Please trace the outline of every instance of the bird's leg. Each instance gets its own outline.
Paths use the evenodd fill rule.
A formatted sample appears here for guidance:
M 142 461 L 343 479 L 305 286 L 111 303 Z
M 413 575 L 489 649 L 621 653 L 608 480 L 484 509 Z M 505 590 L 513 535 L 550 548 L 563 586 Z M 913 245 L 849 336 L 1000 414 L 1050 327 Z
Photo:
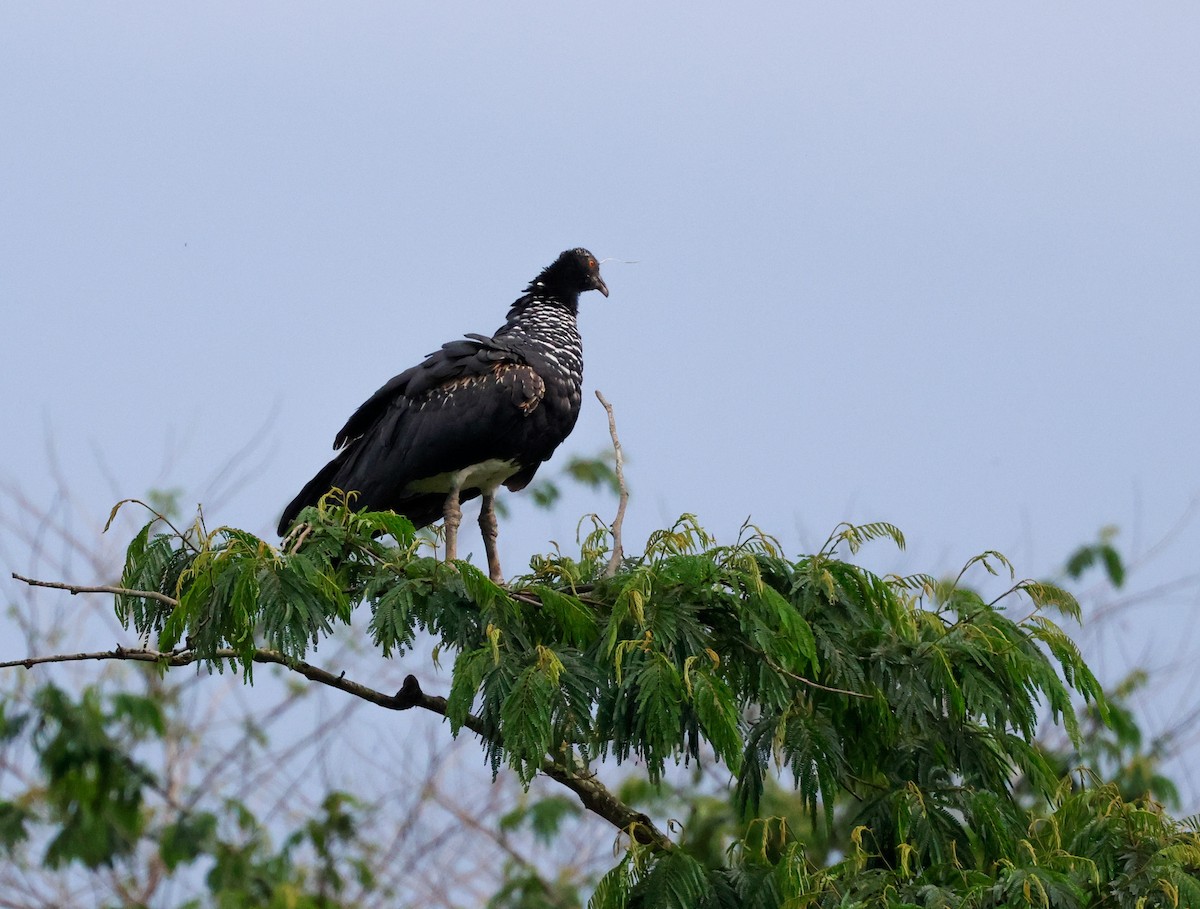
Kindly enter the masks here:
M 479 524 L 483 538 L 490 576 L 491 580 L 497 584 L 503 584 L 502 572 L 496 546 L 496 542 L 498 535 L 498 527 L 494 507 L 494 494 L 484 494 L 482 498 L 482 506 L 479 517 Z
M 459 487 L 455 487 L 447 495 L 443 508 L 445 545 L 446 549 L 445 560 L 449 562 L 457 558 L 457 532 L 461 522 L 460 493 Z

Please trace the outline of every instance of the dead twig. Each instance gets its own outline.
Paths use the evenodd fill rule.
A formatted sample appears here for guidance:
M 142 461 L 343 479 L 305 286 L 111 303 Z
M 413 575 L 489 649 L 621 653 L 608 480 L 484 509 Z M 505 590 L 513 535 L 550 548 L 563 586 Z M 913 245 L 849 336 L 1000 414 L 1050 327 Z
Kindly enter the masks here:
M 136 590 L 112 585 L 76 585 L 59 582 L 47 581 L 29 578 L 14 572 L 10 575 L 15 579 L 31 586 L 58 589 L 67 591 L 73 595 L 84 593 L 104 593 L 145 598 L 157 600 L 173 607 L 178 607 L 178 600 L 165 594 L 155 591 Z
M 619 495 L 618 509 L 612 525 L 613 545 L 612 553 L 604 572 L 604 577 L 613 577 L 619 569 L 623 557 L 622 530 L 628 498 L 628 491 L 625 481 L 623 469 L 623 454 L 617 431 L 614 413 L 612 406 L 600 391 L 596 390 L 595 395 L 607 413 L 610 434 L 615 456 L 615 466 Z

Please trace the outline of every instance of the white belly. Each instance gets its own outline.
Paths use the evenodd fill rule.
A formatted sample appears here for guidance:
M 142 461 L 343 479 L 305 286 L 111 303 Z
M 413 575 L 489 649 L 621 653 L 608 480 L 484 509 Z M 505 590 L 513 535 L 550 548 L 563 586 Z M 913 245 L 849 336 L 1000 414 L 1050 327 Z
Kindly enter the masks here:
M 498 487 L 518 471 L 518 466 L 512 460 L 491 459 L 457 471 L 447 472 L 409 483 L 406 490 L 410 492 L 433 492 L 446 493 L 453 489 L 479 488 L 486 494 L 491 494 Z

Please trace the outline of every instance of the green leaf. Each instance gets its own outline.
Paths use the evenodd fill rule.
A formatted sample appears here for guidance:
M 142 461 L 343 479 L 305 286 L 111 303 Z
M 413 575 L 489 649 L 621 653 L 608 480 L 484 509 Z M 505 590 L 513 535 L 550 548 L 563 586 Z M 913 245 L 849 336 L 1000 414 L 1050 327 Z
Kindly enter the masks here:
M 629 872 L 629 859 L 627 855 L 618 865 L 604 875 L 598 883 L 588 904 L 588 909 L 625 909 L 628 905 L 632 888 Z
M 385 657 L 390 657 L 395 653 L 403 654 L 413 642 L 416 632 L 415 623 L 418 612 L 417 597 L 425 586 L 402 577 L 396 579 L 372 605 L 369 631 L 376 646 L 380 647 Z
M 522 805 L 502 816 L 499 823 L 500 829 L 506 831 L 514 831 L 526 824 L 533 833 L 537 840 L 547 845 L 552 845 L 561 828 L 564 819 L 578 817 L 581 812 L 578 802 L 561 796 L 537 799 Z
M 29 836 L 28 824 L 35 819 L 34 813 L 27 808 L 8 800 L 0 800 L 0 850 L 11 854 L 15 846 L 28 840 Z
M 557 485 L 549 480 L 544 480 L 533 486 L 530 492 L 532 500 L 539 508 L 548 509 L 553 507 L 561 497 L 561 493 Z
M 723 681 L 704 672 L 696 672 L 691 677 L 693 691 L 692 702 L 706 737 L 711 743 L 719 758 L 724 761 L 732 773 L 737 774 L 740 769 L 743 756 L 743 744 L 740 727 L 740 717 L 734 699 L 733 693 Z
M 412 542 L 417 534 L 413 522 L 403 515 L 399 515 L 391 511 L 372 511 L 362 513 L 361 517 L 369 526 L 370 532 L 381 531 L 394 538 L 399 545 L 404 546 Z
M 159 836 L 159 854 L 168 870 L 175 870 L 178 866 L 192 862 L 213 849 L 216 844 L 217 818 L 214 814 L 207 812 L 185 814 L 162 829 Z
M 659 858 L 640 881 L 634 892 L 642 900 L 644 905 L 658 909 L 694 909 L 702 904 L 712 890 L 703 868 L 694 858 L 679 850 L 675 850 Z
M 534 664 L 523 669 L 501 707 L 502 733 L 505 746 L 514 759 L 514 768 L 523 782 L 528 783 L 533 778 L 551 747 L 551 705 L 554 689 L 546 673 Z
M 779 654 L 785 667 L 793 672 L 802 673 L 811 668 L 818 668 L 816 641 L 811 627 L 795 606 L 772 587 L 764 585 L 759 595 L 772 621 L 773 634 L 763 641 L 765 648 L 770 648 Z
M 665 759 L 675 751 L 679 743 L 684 695 L 681 672 L 664 655 L 651 653 L 632 676 L 632 682 L 636 695 L 637 715 L 636 728 L 651 779 L 656 779 L 661 775 Z
M 55 686 L 46 686 L 37 693 L 35 701 L 43 719 L 32 737 L 39 764 L 46 778 L 45 802 L 56 831 L 47 844 L 44 862 L 53 869 L 76 861 L 91 869 L 109 865 L 134 852 L 147 820 L 143 812 L 144 790 L 155 781 L 151 773 L 128 754 L 142 737 L 142 723 L 128 724 L 128 709 L 106 714 L 97 691 L 87 688 L 77 703 Z
M 1026 580 L 1018 584 L 1015 589 L 1025 592 L 1039 609 L 1052 608 L 1078 621 L 1082 618 L 1079 604 L 1075 597 L 1062 588 L 1050 583 L 1030 580 Z
M 543 610 L 562 630 L 565 642 L 577 647 L 588 647 L 595 639 L 599 630 L 595 611 L 587 606 L 576 596 L 556 590 L 546 585 L 534 585 L 527 590 L 540 599 Z
M 972 566 L 979 564 L 991 575 L 998 576 L 998 572 L 991 562 L 995 562 L 1006 569 L 1010 579 L 1015 579 L 1016 574 L 1015 569 L 1010 560 L 997 550 L 988 550 L 973 557 L 966 562 L 959 574 L 960 580 Z
M 900 550 L 905 549 L 906 543 L 902 532 L 896 526 L 886 522 L 873 522 L 857 526 L 849 523 L 840 524 L 822 547 L 822 553 L 835 551 L 839 543 L 845 542 L 853 555 L 867 542 L 882 538 L 891 539 Z
M 615 495 L 619 493 L 619 484 L 615 469 L 613 451 L 607 450 L 596 457 L 588 458 L 577 456 L 570 459 L 564 469 L 565 473 L 574 480 L 590 488 L 604 488 Z
M 28 713 L 21 713 L 9 714 L 10 704 L 0 699 L 0 743 L 10 742 L 19 736 L 29 723 L 32 716 Z
M 1117 588 L 1122 587 L 1126 576 L 1126 571 L 1122 558 L 1115 548 L 1106 544 L 1101 547 L 1100 551 L 1110 583 Z
M 111 697 L 113 720 L 126 722 L 135 734 L 142 735 L 148 732 L 160 737 L 166 733 L 166 721 L 163 711 L 163 703 L 158 699 L 141 696 L 126 692 L 118 692 Z

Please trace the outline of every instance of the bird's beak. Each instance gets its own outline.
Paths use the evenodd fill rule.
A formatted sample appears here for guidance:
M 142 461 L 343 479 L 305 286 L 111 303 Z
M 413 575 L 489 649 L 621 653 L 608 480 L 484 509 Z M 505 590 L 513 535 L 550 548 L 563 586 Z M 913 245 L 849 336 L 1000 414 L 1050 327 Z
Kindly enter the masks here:
M 597 274 L 594 279 L 594 288 L 598 290 L 607 298 L 609 295 L 609 291 L 603 279 Z

